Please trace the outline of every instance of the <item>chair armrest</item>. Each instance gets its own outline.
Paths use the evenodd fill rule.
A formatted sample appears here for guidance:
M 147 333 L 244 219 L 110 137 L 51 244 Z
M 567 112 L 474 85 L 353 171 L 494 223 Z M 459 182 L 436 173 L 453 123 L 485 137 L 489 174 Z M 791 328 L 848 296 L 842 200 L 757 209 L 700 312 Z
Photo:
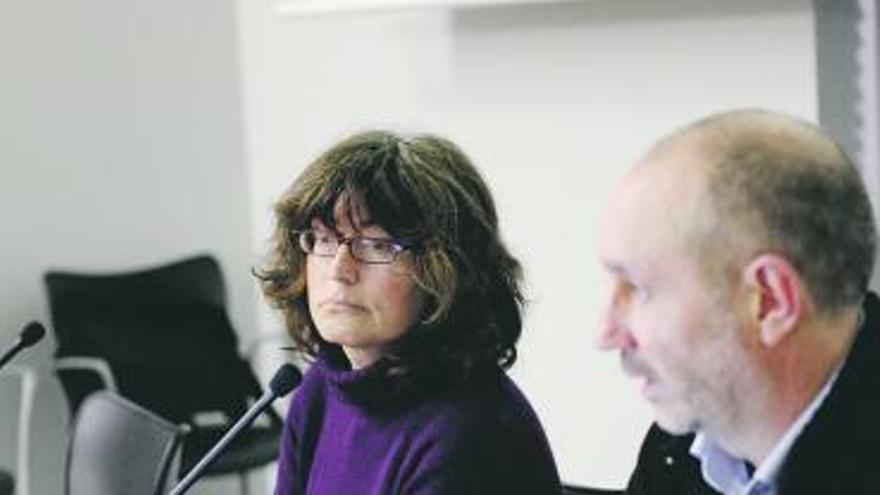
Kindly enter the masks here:
M 2 374 L 15 375 L 21 382 L 21 400 L 19 404 L 19 423 L 17 443 L 17 451 L 15 485 L 15 494 L 30 495 L 29 465 L 30 453 L 30 440 L 32 413 L 38 378 L 36 370 L 25 367 L 17 367 L 13 365 L 4 369 Z
M 115 393 L 118 393 L 118 388 L 110 366 L 105 360 L 96 357 L 76 356 L 68 356 L 54 359 L 54 367 L 56 371 L 74 370 L 91 371 L 98 375 L 103 383 L 105 388 Z

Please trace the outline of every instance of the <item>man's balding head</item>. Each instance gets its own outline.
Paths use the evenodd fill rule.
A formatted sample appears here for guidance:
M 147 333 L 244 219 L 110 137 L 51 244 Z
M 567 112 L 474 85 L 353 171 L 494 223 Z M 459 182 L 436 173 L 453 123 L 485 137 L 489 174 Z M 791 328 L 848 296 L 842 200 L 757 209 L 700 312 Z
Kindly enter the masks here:
M 680 157 L 688 157 L 690 180 L 700 180 L 716 225 L 698 224 L 693 235 L 702 264 L 715 267 L 711 270 L 719 274 L 731 263 L 742 262 L 763 252 L 772 252 L 788 259 L 804 280 L 820 312 L 829 315 L 858 303 L 867 289 L 874 263 L 875 231 L 870 202 L 857 170 L 837 144 L 817 127 L 789 116 L 759 110 L 739 110 L 710 116 L 666 137 L 647 154 L 640 169 L 655 167 L 668 168 L 678 163 Z

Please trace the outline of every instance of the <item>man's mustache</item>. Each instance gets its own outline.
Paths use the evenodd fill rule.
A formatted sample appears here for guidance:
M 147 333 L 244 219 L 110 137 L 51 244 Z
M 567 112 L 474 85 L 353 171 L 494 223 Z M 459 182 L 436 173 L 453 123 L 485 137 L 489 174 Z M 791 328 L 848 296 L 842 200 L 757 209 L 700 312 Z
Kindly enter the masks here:
M 620 352 L 620 359 L 622 368 L 626 375 L 633 377 L 642 377 L 651 378 L 654 374 L 654 372 L 650 366 L 629 350 L 624 350 Z

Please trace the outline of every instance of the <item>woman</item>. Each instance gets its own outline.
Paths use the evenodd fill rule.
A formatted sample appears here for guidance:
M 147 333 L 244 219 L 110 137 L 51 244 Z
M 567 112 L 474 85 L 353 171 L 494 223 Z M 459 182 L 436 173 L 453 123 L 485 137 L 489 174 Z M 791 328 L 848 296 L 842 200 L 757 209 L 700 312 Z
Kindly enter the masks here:
M 516 360 L 516 343 L 521 331 L 520 266 L 500 241 L 494 204 L 486 185 L 467 157 L 452 142 L 433 136 L 404 137 L 386 132 L 367 132 L 347 138 L 321 155 L 300 175 L 276 206 L 277 223 L 271 264 L 261 275 L 265 294 L 283 313 L 297 349 L 314 360 L 291 403 L 280 450 L 275 494 L 408 494 L 546 494 L 559 492 L 558 475 L 543 430 L 526 399 L 504 372 Z

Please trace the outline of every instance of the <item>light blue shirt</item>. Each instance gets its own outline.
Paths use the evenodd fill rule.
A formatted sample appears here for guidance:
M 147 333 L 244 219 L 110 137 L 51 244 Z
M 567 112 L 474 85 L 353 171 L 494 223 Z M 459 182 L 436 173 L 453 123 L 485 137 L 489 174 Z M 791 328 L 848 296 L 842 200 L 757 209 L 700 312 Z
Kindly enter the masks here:
M 702 475 L 707 484 L 724 495 L 776 495 L 776 482 L 778 474 L 793 444 L 829 393 L 837 377 L 840 367 L 837 368 L 820 391 L 808 406 L 793 423 L 750 477 L 744 460 L 732 456 L 722 449 L 720 445 L 701 432 L 697 434 L 690 448 L 690 454 L 700 460 Z

